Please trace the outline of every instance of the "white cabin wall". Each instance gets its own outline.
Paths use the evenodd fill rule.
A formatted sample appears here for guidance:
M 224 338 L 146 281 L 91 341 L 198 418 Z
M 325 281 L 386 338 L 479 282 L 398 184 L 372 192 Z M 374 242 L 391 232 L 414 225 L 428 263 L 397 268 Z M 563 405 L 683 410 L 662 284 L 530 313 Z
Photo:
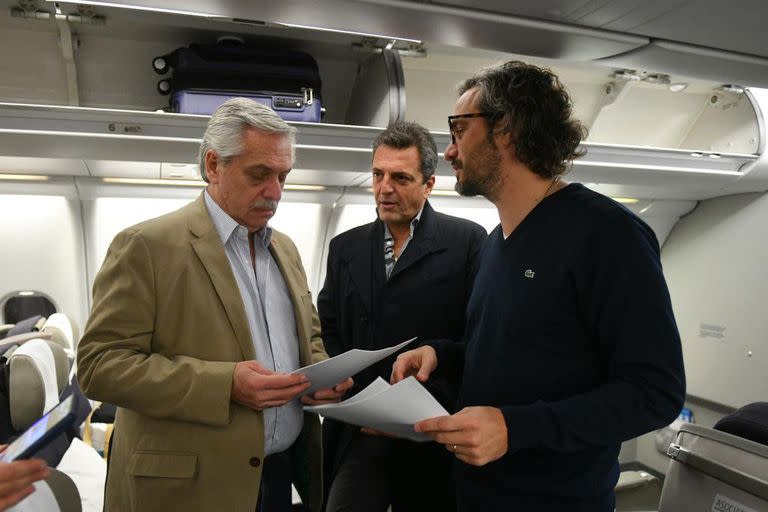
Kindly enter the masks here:
M 80 206 L 71 182 L 67 184 L 53 185 L 48 183 L 20 184 L 0 183 L 0 237 L 3 249 L 0 253 L 0 298 L 10 293 L 25 290 L 40 291 L 52 298 L 59 312 L 64 313 L 82 328 L 88 313 L 84 245 Z
M 765 305 L 768 301 L 768 275 L 764 270 L 768 255 L 768 234 L 765 221 L 768 216 L 768 194 L 742 194 L 702 201 L 694 211 L 680 220 L 673 229 L 662 251 L 662 261 L 682 341 L 689 396 L 685 406 L 692 410 L 695 423 L 711 427 L 723 416 L 736 408 L 755 401 L 765 401 L 768 396 L 768 346 L 766 342 L 768 331 L 765 321 Z M 634 441 L 638 461 L 659 472 L 666 472 L 669 459 L 656 450 L 653 432 Z M 701 325 L 709 324 L 723 328 L 722 338 L 714 337 L 717 333 Z

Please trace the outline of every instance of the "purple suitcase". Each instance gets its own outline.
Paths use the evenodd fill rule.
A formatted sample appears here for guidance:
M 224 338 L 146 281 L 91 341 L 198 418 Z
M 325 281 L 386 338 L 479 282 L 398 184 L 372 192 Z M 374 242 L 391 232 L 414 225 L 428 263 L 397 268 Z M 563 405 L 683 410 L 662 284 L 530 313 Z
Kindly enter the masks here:
M 321 101 L 308 94 L 300 95 L 263 92 L 224 92 L 196 90 L 175 91 L 171 98 L 171 106 L 173 112 L 189 114 L 210 115 L 223 103 L 230 98 L 243 97 L 254 100 L 271 108 L 283 119 L 287 121 L 308 122 L 320 122 L 322 111 Z

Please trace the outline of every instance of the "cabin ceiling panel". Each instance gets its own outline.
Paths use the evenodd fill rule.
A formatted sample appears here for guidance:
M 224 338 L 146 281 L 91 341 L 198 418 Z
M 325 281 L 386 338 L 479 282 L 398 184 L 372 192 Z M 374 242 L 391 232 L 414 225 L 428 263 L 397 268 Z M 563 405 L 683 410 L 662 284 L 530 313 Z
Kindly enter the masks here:
M 443 4 L 570 24 L 686 43 L 731 51 L 768 57 L 768 46 L 764 35 L 765 21 L 768 17 L 768 4 L 763 0 L 741 0 L 737 3 L 718 0 L 545 0 L 518 2 L 510 2 L 506 0 L 440 0 Z

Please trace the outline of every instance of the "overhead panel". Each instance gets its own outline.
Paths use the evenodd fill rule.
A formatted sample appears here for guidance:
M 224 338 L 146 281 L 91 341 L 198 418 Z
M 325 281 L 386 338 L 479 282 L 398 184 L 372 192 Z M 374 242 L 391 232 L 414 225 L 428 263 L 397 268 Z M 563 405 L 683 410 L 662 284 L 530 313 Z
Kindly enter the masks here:
M 618 56 L 601 59 L 602 63 L 614 67 L 638 69 L 670 74 L 676 76 L 686 76 L 743 86 L 768 87 L 768 58 L 740 54 L 668 41 L 653 41 L 648 45 Z
M 736 2 L 725 2 L 721 0 L 547 0 L 512 2 L 505 0 L 441 0 L 440 3 L 457 7 L 570 24 L 586 27 L 673 41 L 742 53 L 768 57 L 768 45 L 765 38 L 765 21 L 768 17 L 768 3 L 763 0 L 740 0 Z
M 0 104 L 0 154 L 30 158 L 64 158 L 84 160 L 92 175 L 126 177 L 158 176 L 159 164 L 195 164 L 200 142 L 208 117 L 117 110 L 8 104 Z M 720 195 L 726 187 L 742 179 L 743 171 L 758 159 L 758 155 L 690 151 L 589 143 L 585 141 L 586 156 L 576 162 L 570 179 L 605 185 L 620 185 L 633 197 L 695 199 Z M 309 123 L 292 123 L 298 128 L 296 169 L 305 171 L 303 178 L 311 180 L 315 185 L 358 186 L 370 171 L 371 141 L 380 132 L 379 128 Z M 754 174 L 747 186 L 754 190 L 763 190 L 768 184 L 768 178 Z M 447 132 L 434 132 L 438 147 L 444 148 L 450 139 Z M 437 173 L 451 177 L 453 171 L 442 161 Z M 131 127 L 129 131 L 115 129 L 110 131 L 111 125 Z

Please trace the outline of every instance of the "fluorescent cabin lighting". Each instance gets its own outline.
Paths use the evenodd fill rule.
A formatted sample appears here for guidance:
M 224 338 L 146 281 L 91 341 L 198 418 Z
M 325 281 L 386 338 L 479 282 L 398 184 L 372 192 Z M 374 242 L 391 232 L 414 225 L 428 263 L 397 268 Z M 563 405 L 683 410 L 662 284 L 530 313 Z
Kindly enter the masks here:
M 17 174 L 0 174 L 0 180 L 17 181 L 48 181 L 50 177 L 46 176 L 37 175 Z
M 430 195 L 437 196 L 454 196 L 458 197 L 459 195 L 456 191 L 452 190 L 437 190 L 433 189 Z
M 634 204 L 638 202 L 639 200 L 635 198 L 617 197 L 611 197 L 611 199 L 619 203 L 626 204 Z
M 208 184 L 201 180 L 183 180 L 161 179 L 118 178 L 110 178 L 108 177 L 101 180 L 105 183 L 116 184 L 141 185 L 170 186 L 195 187 L 204 187 Z M 286 184 L 283 190 L 304 191 L 322 191 L 326 190 L 326 186 L 318 185 L 292 184 Z
M 213 14 L 182 10 L 126 4 L 117 2 L 81 0 L 67 0 L 66 3 L 85 5 L 120 8 L 134 10 L 156 12 L 172 14 L 177 14 L 209 18 L 227 18 L 224 16 Z M 48 2 L 55 2 L 59 0 L 45 0 Z
M 290 191 L 325 191 L 327 187 L 320 185 L 293 184 L 286 184 L 283 188 Z
M 20 296 L 34 296 L 36 292 L 32 291 L 21 291 L 17 293 Z
M 207 185 L 203 180 L 178 180 L 156 179 L 119 178 L 102 178 L 103 183 L 118 184 L 143 185 L 179 186 L 196 187 L 203 187 Z

